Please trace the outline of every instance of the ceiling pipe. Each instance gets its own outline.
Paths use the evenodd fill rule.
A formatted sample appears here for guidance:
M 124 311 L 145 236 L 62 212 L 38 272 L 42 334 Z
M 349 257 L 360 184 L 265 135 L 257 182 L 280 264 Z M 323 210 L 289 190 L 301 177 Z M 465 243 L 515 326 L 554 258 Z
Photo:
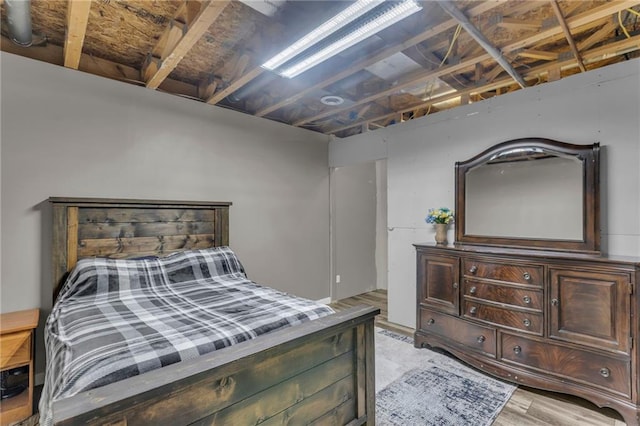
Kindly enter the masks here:
M 521 88 L 526 88 L 526 83 L 524 80 L 496 47 L 493 46 L 490 42 L 471 22 L 462 11 L 461 11 L 452 3 L 448 0 L 438 0 L 439 6 L 461 25 L 469 35 L 481 45 L 488 54 L 492 56 L 505 71 L 519 84 Z
M 32 45 L 33 38 L 32 34 L 31 13 L 31 0 L 4 0 L 7 11 L 7 18 L 10 38 L 15 43 L 23 47 L 28 47 Z

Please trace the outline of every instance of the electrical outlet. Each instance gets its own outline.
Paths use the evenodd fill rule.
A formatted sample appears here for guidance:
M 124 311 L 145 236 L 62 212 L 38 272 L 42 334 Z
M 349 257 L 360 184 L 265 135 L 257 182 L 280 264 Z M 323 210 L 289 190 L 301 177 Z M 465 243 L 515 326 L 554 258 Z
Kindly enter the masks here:
M 339 283 L 341 282 L 341 278 L 340 275 L 336 275 L 336 283 L 340 284 Z

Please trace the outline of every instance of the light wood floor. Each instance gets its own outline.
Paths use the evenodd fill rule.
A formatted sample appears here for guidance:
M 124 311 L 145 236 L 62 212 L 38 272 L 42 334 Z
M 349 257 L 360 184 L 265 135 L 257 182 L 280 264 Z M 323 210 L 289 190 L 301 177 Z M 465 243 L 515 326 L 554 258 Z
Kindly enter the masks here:
M 600 408 L 583 399 L 567 395 L 539 390 L 521 386 L 514 393 L 494 423 L 494 426 L 535 426 L 548 425 L 567 426 L 571 425 L 614 426 L 624 426 L 625 424 L 621 416 L 613 410 Z M 335 309 L 339 310 L 361 304 L 367 304 L 380 308 L 381 313 L 376 319 L 376 326 L 411 336 L 415 330 L 388 322 L 387 305 L 387 290 L 377 290 L 335 302 L 330 305 Z

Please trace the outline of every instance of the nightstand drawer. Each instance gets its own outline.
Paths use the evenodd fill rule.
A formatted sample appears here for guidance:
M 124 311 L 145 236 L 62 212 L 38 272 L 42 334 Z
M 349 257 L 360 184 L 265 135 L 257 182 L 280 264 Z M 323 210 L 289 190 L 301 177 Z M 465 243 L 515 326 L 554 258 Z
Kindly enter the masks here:
M 11 368 L 23 364 L 29 364 L 31 357 L 31 331 L 23 331 L 21 332 L 11 333 L 0 336 L 0 369 Z

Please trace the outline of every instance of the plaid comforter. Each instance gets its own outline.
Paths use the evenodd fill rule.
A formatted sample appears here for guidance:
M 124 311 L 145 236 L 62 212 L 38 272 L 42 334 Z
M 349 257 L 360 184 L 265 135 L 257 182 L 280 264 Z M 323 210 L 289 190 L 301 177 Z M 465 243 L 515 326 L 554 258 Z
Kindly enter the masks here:
M 325 316 L 333 312 L 329 307 L 255 284 L 247 279 L 243 267 L 228 246 L 213 249 L 186 251 L 158 259 L 120 260 L 97 258 L 80 260 L 65 284 L 46 324 L 45 337 L 47 356 L 46 379 L 40 404 L 41 424 L 47 426 L 51 421 L 51 402 L 177 362 L 190 359 L 281 328 Z

